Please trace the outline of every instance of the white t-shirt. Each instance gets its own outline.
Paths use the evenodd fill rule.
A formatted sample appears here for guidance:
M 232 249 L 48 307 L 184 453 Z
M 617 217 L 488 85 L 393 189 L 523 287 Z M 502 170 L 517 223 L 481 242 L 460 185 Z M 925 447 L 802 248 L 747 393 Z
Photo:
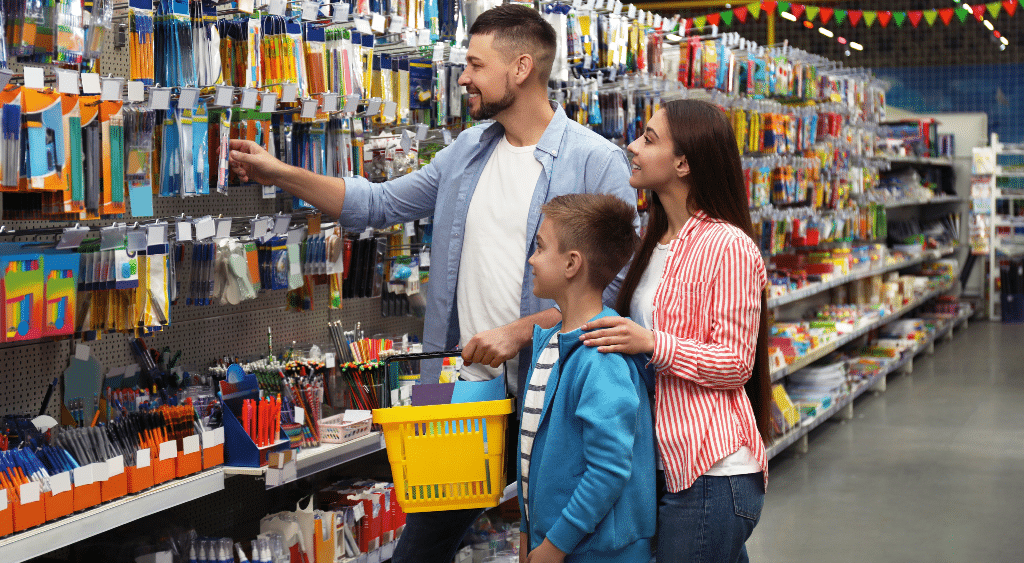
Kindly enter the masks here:
M 654 326 L 653 322 L 654 298 L 664 273 L 667 261 L 669 245 L 657 244 L 652 253 L 649 264 L 635 290 L 631 302 L 630 310 L 632 319 L 638 324 L 653 331 Z M 744 445 L 738 450 L 715 463 L 705 474 L 711 476 L 729 476 L 761 472 L 760 467 L 749 448 Z M 657 455 L 657 469 L 664 469 L 661 456 Z
M 467 218 L 457 288 L 457 303 L 460 328 L 460 345 L 465 346 L 472 337 L 481 332 L 503 326 L 520 318 L 522 292 L 527 256 L 527 226 L 532 198 L 543 167 L 534 155 L 535 145 L 514 148 L 503 135 L 484 167 L 471 201 Z M 503 369 L 475 364 L 462 368 L 461 377 L 467 380 L 489 380 L 501 374 Z M 507 365 L 511 382 L 515 385 L 518 362 L 513 359 Z

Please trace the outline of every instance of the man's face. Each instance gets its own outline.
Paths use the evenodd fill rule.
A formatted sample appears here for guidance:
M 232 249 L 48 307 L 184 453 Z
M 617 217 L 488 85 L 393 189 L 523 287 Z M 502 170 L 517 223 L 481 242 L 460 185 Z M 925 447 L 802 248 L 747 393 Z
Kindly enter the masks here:
M 495 49 L 493 34 L 476 34 L 471 37 L 466 57 L 467 65 L 460 77 L 458 83 L 466 87 L 469 94 L 469 112 L 473 119 L 478 120 L 491 119 L 514 104 L 516 97 L 512 90 L 510 77 L 514 63 L 509 61 L 505 54 Z

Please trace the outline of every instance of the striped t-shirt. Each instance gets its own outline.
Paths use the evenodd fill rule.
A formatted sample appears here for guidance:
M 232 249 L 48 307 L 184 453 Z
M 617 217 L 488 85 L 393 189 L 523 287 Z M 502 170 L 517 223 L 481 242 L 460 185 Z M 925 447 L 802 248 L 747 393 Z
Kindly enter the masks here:
M 528 501 L 530 457 L 532 452 L 533 443 L 539 426 L 542 409 L 544 404 L 547 382 L 553 366 L 559 360 L 559 332 L 556 331 L 549 342 L 539 355 L 536 361 L 526 392 L 521 422 L 521 467 L 523 502 L 526 512 L 526 517 L 529 518 L 529 506 Z

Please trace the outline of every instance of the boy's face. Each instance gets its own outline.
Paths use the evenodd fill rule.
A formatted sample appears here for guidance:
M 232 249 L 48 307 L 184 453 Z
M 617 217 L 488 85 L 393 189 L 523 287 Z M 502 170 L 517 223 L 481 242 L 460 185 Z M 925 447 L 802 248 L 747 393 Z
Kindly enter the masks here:
M 535 296 L 545 299 L 556 299 L 561 296 L 567 283 L 566 272 L 570 257 L 570 252 L 560 252 L 558 240 L 554 222 L 548 219 L 544 219 L 539 227 L 536 239 L 536 249 L 528 262 L 533 270 L 534 279 L 533 292 Z

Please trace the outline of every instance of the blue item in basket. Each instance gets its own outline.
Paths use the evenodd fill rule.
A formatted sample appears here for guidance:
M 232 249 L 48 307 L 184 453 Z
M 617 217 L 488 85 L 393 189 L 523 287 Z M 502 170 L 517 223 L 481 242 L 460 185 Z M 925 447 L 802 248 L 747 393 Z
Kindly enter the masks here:
M 503 377 L 498 377 L 488 381 L 456 381 L 451 403 L 465 403 L 487 401 L 502 400 L 506 398 L 506 394 Z

